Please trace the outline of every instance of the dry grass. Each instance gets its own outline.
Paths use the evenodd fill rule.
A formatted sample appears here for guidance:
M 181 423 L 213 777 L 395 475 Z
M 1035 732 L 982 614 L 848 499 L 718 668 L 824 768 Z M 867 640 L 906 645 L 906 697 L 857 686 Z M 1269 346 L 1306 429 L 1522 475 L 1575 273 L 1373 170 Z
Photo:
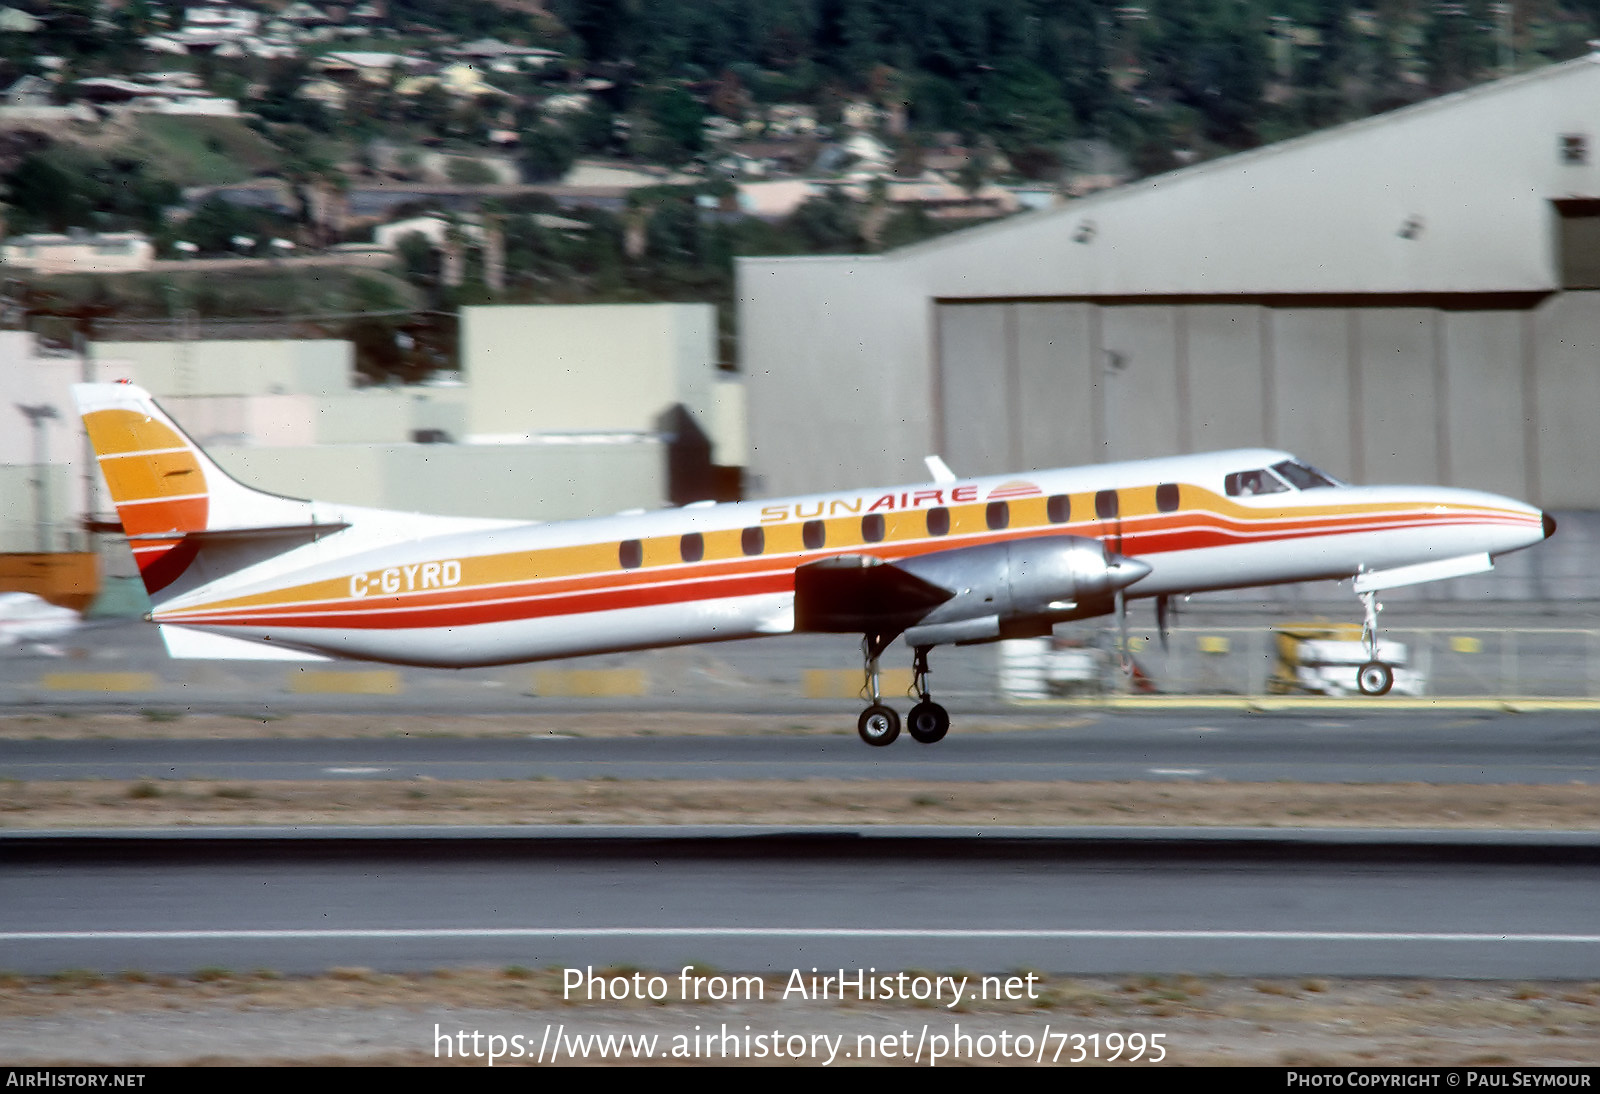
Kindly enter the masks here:
M 54 1062 L 435 1064 L 433 1027 L 537 1036 L 546 1023 L 562 1024 L 568 1032 L 683 1033 L 730 1028 L 879 1036 L 904 1029 L 948 1033 L 958 1021 L 964 1032 L 1039 1036 L 1045 1028 L 1084 1034 L 1163 1034 L 1170 1064 L 1329 1065 L 1422 1065 L 1591 1064 L 1600 1051 L 1600 984 L 1298 979 L 1231 979 L 1180 975 L 1113 978 L 1040 977 L 1035 1001 L 963 1003 L 960 1008 L 783 1000 L 784 978 L 767 978 L 764 1001 L 742 1004 L 595 1002 L 564 998 L 560 970 L 454 970 L 406 976 L 343 968 L 315 978 L 210 970 L 188 977 L 70 973 L 49 977 L 0 977 L 0 1055 L 14 1065 Z M 72 1036 L 48 1035 L 64 1019 L 72 1019 Z M 343 1046 L 318 1030 L 342 1030 Z M 245 1044 L 240 1051 L 225 1050 L 230 1038 Z
M 1076 825 L 1589 829 L 1600 827 L 1600 797 L 1591 786 L 1507 786 L 1399 784 L 1011 782 L 965 783 L 901 780 L 810 779 L 787 781 L 679 780 L 567 780 L 417 781 L 76 781 L 0 783 L 0 828 L 52 828 L 180 825 L 445 824 L 500 825 L 622 824 L 917 825 Z

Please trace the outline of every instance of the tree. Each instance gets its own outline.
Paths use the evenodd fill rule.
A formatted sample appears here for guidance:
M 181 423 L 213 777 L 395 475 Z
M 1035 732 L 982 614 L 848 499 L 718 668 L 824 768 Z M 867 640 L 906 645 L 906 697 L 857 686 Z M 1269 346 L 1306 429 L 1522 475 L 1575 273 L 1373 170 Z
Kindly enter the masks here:
M 809 199 L 797 208 L 785 221 L 785 226 L 803 240 L 807 251 L 814 253 L 848 253 L 864 249 L 860 228 L 860 212 L 853 201 L 839 189 L 832 189 L 827 194 Z
M 542 122 L 524 131 L 521 141 L 522 152 L 520 163 L 524 179 L 529 182 L 545 182 L 559 180 L 569 171 L 577 156 L 577 143 L 564 127 L 556 123 Z
M 80 187 L 78 178 L 48 154 L 29 156 L 6 176 L 7 203 L 11 208 L 10 222 L 13 230 L 29 231 L 42 229 L 54 232 L 63 232 L 72 227 L 87 227 L 92 224 L 94 209 L 93 201 Z
M 701 151 L 704 145 L 703 127 L 705 108 L 688 92 L 680 87 L 655 88 L 645 95 L 634 129 L 632 142 L 635 154 L 644 159 L 672 164 L 681 164 L 691 159 Z
M 321 103 L 303 97 L 300 93 L 310 74 L 309 62 L 299 58 L 274 61 L 269 68 L 263 91 L 254 106 L 255 112 L 268 122 L 300 125 L 322 132 L 330 132 L 332 125 L 328 113 Z
M 43 229 L 60 232 L 72 228 L 155 230 L 160 225 L 165 207 L 179 203 L 181 196 L 175 184 L 152 173 L 146 160 L 120 153 L 104 157 L 76 146 L 58 145 L 25 157 L 4 179 L 7 203 L 12 207 L 12 227 L 24 231 Z
M 1046 71 L 1030 62 L 1019 61 L 1008 64 L 983 81 L 979 95 L 985 131 L 992 135 L 1017 168 L 1029 177 L 1044 177 L 1059 169 L 1060 161 L 1052 148 L 1073 135 L 1076 127 L 1072 109 L 1061 93 L 1059 84 Z

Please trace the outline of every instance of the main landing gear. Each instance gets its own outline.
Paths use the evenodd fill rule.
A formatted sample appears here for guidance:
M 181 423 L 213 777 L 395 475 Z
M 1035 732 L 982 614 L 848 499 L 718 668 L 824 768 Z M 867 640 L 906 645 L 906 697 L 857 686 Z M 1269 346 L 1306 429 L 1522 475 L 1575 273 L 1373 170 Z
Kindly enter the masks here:
M 867 744 L 878 747 L 890 745 L 898 736 L 901 728 L 900 717 L 894 709 L 881 702 L 879 658 L 895 636 L 868 635 L 863 638 L 864 669 L 866 680 L 864 689 L 871 703 L 858 718 L 858 734 Z M 933 744 L 943 739 L 949 728 L 950 718 L 945 708 L 931 700 L 927 684 L 929 674 L 928 655 L 931 647 L 919 646 L 914 649 L 913 686 L 919 699 L 907 715 L 907 729 L 914 740 L 924 744 Z
M 1365 607 L 1365 618 L 1362 638 L 1368 659 L 1359 669 L 1357 675 L 1357 686 L 1362 693 L 1371 696 L 1382 696 L 1389 692 L 1394 682 L 1392 666 L 1377 660 L 1377 614 L 1381 609 L 1376 600 L 1376 590 L 1359 594 Z

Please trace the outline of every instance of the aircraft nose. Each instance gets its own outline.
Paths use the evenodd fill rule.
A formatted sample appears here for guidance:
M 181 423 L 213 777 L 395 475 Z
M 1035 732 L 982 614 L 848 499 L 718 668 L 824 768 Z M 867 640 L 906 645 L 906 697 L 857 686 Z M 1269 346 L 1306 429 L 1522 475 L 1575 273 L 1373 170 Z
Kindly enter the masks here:
M 1542 513 L 1542 521 L 1544 536 L 1547 539 L 1553 536 L 1557 528 L 1557 521 L 1547 512 Z

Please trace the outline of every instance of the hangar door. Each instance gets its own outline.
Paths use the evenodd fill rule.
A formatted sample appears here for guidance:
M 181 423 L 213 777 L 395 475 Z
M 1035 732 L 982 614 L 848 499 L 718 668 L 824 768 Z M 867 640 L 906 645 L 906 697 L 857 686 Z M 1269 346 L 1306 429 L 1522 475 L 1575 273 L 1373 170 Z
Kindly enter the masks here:
M 958 474 L 990 474 L 1248 446 L 1284 448 L 1340 476 L 1359 482 L 1430 482 L 1465 486 L 1577 507 L 1593 494 L 1569 495 L 1564 486 L 1587 480 L 1544 470 L 1600 462 L 1600 432 L 1591 428 L 1600 378 L 1592 363 L 1600 340 L 1600 293 L 1566 293 L 1533 308 L 1429 306 L 1420 301 L 1334 299 L 1237 302 L 941 301 L 937 305 L 932 442 Z
M 1160 305 L 1102 306 L 1088 302 L 942 302 L 937 305 L 935 443 L 952 467 L 962 474 L 993 474 L 1168 454 L 1186 450 L 1189 437 L 1177 409 L 1187 398 L 1174 308 Z

